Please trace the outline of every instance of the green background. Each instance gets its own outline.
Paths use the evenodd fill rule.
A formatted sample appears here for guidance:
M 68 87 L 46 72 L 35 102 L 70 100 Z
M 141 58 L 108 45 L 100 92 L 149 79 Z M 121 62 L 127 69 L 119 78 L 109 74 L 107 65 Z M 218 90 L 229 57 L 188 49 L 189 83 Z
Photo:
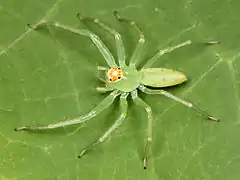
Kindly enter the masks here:
M 127 0 L 115 1 L 105 0 L 99 1 L 87 0 L 44 0 L 40 1 L 26 0 L 0 0 L 0 179 L 26 180 L 30 179 L 85 180 L 93 179 L 102 180 L 112 179 L 116 180 L 167 179 L 175 180 L 198 179 L 228 179 L 235 180 L 240 179 L 240 149 L 239 140 L 240 130 L 240 33 L 239 14 L 240 2 L 236 0 L 210 0 L 192 1 L 182 0 L 178 1 L 170 0 L 159 1 L 155 0 Z M 76 126 L 40 133 L 13 132 L 15 127 L 31 124 L 46 124 L 77 116 L 86 113 L 107 95 L 97 93 L 94 88 L 103 84 L 96 77 L 96 65 L 106 65 L 103 58 L 89 39 L 60 30 L 44 31 L 33 31 L 27 28 L 26 23 L 36 24 L 42 20 L 59 22 L 72 27 L 81 28 L 85 27 L 74 17 L 78 11 L 87 16 L 98 17 L 118 30 L 123 35 L 128 59 L 133 51 L 138 38 L 137 32 L 125 24 L 120 24 L 112 15 L 113 10 L 117 10 L 123 16 L 137 21 L 144 30 L 147 43 L 141 63 L 145 61 L 158 49 L 164 48 L 191 39 L 195 44 L 185 47 L 163 57 L 153 64 L 153 67 L 161 67 L 172 68 L 185 72 L 189 79 L 187 83 L 167 90 L 178 96 L 190 100 L 222 120 L 219 124 L 207 121 L 193 111 L 168 99 L 157 95 L 151 96 L 139 94 L 152 107 L 154 115 L 154 135 L 152 155 L 149 161 L 149 167 L 145 172 L 142 167 L 142 159 L 146 136 L 147 118 L 143 109 L 135 106 L 130 99 L 128 117 L 124 123 L 108 140 L 82 159 L 76 159 L 79 152 L 103 133 L 117 117 L 119 112 L 118 100 L 109 108 L 84 126 Z M 92 30 L 100 35 L 115 57 L 116 53 L 115 45 L 112 36 L 93 25 L 89 24 Z M 198 43 L 206 40 L 220 40 L 222 45 L 204 46 Z

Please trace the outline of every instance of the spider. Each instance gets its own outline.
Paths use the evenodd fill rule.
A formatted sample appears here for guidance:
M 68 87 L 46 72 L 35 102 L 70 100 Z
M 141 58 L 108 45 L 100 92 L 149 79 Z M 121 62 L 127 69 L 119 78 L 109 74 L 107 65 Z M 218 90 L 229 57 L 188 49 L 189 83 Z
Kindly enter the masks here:
M 60 24 L 56 22 L 51 24 L 43 22 L 33 27 L 30 24 L 30 28 L 37 29 L 42 26 L 52 26 L 57 28 L 61 28 L 70 32 L 89 37 L 103 56 L 109 67 L 98 66 L 98 71 L 105 71 L 105 86 L 96 88 L 97 91 L 103 93 L 110 92 L 108 96 L 104 99 L 88 113 L 82 116 L 52 124 L 44 125 L 23 126 L 15 129 L 17 131 L 35 131 L 53 129 L 83 123 L 93 118 L 105 109 L 109 107 L 117 96 L 120 96 L 120 115 L 117 119 L 107 131 L 93 143 L 91 144 L 80 152 L 79 157 L 80 158 L 86 154 L 87 152 L 98 144 L 104 142 L 110 134 L 116 130 L 122 123 L 126 117 L 128 108 L 127 97 L 130 95 L 135 104 L 144 108 L 146 112 L 148 120 L 147 137 L 143 158 L 143 168 L 147 169 L 147 161 L 151 151 L 153 123 L 153 117 L 151 107 L 138 96 L 138 90 L 139 90 L 147 94 L 157 94 L 162 95 L 184 105 L 185 106 L 194 110 L 201 115 L 213 121 L 218 122 L 219 119 L 210 115 L 193 104 L 174 95 L 162 89 L 152 89 L 148 87 L 155 87 L 159 88 L 168 87 L 180 84 L 188 80 L 184 73 L 172 69 L 160 68 L 150 68 L 151 65 L 160 57 L 177 49 L 192 43 L 192 41 L 188 40 L 179 44 L 162 50 L 158 50 L 147 62 L 141 69 L 136 69 L 136 63 L 141 57 L 141 51 L 143 51 L 145 40 L 144 35 L 142 30 L 136 22 L 128 19 L 121 18 L 115 10 L 114 14 L 118 21 L 124 22 L 135 28 L 139 34 L 139 40 L 127 66 L 125 62 L 125 51 L 122 39 L 120 34 L 112 28 L 101 21 L 99 19 L 86 17 L 84 19 L 78 12 L 77 16 L 79 20 L 83 22 L 90 21 L 94 22 L 109 33 L 113 35 L 115 39 L 117 51 L 117 55 L 119 64 L 116 64 L 114 57 L 99 37 L 88 29 L 76 29 Z M 208 41 L 204 44 L 219 44 L 219 41 Z

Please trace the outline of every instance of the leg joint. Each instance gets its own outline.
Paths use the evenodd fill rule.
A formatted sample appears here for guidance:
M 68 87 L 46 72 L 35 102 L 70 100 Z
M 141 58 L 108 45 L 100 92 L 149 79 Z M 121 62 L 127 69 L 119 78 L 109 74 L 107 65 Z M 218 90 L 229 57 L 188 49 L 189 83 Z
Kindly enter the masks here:
M 117 32 L 113 32 L 115 33 L 115 38 L 116 40 L 120 40 L 121 39 L 121 35 Z
M 99 23 L 99 19 L 95 18 L 93 19 L 94 23 Z
M 98 139 L 98 142 L 101 143 L 106 139 L 104 138 L 102 138 L 102 137 Z
M 150 107 L 149 106 L 145 108 L 147 113 L 149 114 L 153 112 L 152 111 Z
M 147 141 L 149 142 L 147 143 L 151 143 L 152 141 L 152 137 L 148 137 Z
M 143 34 L 140 34 L 139 44 L 140 43 L 144 43 L 145 42 L 145 38 Z

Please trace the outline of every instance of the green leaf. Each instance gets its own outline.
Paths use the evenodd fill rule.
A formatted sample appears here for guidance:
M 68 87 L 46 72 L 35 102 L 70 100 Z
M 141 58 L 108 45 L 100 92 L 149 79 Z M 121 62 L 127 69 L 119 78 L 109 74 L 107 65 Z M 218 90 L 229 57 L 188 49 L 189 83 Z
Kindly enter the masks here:
M 0 179 L 79 179 L 83 180 L 96 179 L 132 179 L 136 180 L 157 179 L 207 179 L 214 180 L 227 179 L 236 180 L 240 178 L 239 168 L 240 164 L 239 142 L 240 104 L 240 41 L 239 9 L 240 2 L 236 0 L 228 1 L 205 0 L 199 1 L 155 1 L 141 0 L 103 1 L 63 0 L 34 1 L 26 0 L 19 1 L 9 0 L 0 0 L 0 145 Z M 152 154 L 149 159 L 148 169 L 144 171 L 142 167 L 142 160 L 146 138 L 147 118 L 143 109 L 136 107 L 129 97 L 129 109 L 128 116 L 123 125 L 113 133 L 107 141 L 97 147 L 82 159 L 77 158 L 81 150 L 102 135 L 118 116 L 119 112 L 118 98 L 111 107 L 84 125 L 61 128 L 56 130 L 32 133 L 22 132 L 16 132 L 12 129 L 25 125 L 53 123 L 87 113 L 107 95 L 97 93 L 94 88 L 103 84 L 97 79 L 96 65 L 106 66 L 104 59 L 87 37 L 78 36 L 62 30 L 53 29 L 35 31 L 26 27 L 27 23 L 36 24 L 43 20 L 51 22 L 56 21 L 75 28 L 81 28 L 85 27 L 74 17 L 80 11 L 84 16 L 97 17 L 118 30 L 123 35 L 128 59 L 133 51 L 138 39 L 138 33 L 126 24 L 119 23 L 112 15 L 113 10 L 118 10 L 121 16 L 137 21 L 144 30 L 147 45 L 143 53 L 142 64 L 158 49 L 162 49 L 189 39 L 196 43 L 190 46 L 182 48 L 163 57 L 154 63 L 152 67 L 162 67 L 171 68 L 185 72 L 189 79 L 187 83 L 166 90 L 178 96 L 189 100 L 205 110 L 221 119 L 221 123 L 209 122 L 192 110 L 158 95 L 151 96 L 139 94 L 152 108 L 154 115 L 154 132 Z M 115 44 L 112 36 L 90 23 L 89 28 L 99 34 L 116 58 Z M 221 45 L 207 46 L 200 45 L 207 40 L 221 40 Z

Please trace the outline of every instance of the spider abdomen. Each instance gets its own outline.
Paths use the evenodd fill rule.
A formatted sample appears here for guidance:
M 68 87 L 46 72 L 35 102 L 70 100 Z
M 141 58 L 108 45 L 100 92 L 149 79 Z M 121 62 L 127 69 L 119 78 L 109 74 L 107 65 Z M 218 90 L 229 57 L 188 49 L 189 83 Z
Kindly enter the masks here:
M 187 79 L 187 77 L 183 73 L 172 69 L 162 68 L 146 68 L 148 69 L 143 69 L 140 71 L 141 83 L 148 86 L 155 87 L 165 87 L 177 85 L 182 83 L 186 81 Z

